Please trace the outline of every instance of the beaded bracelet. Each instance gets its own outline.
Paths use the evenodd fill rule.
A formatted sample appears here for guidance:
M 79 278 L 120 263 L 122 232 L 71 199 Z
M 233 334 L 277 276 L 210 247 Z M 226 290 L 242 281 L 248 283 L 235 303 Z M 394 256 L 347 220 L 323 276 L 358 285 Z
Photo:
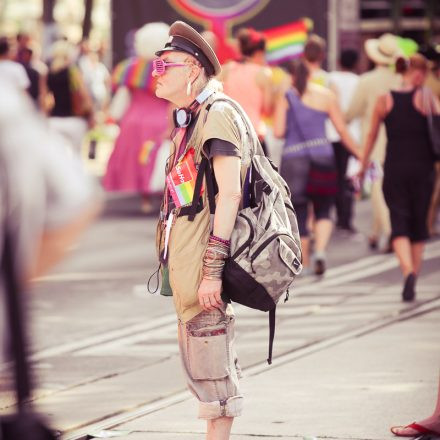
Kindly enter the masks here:
M 226 240 L 221 238 L 214 235 L 210 235 L 210 239 L 211 239 L 217 242 L 222 243 L 228 246 L 230 246 L 231 243 L 230 240 Z

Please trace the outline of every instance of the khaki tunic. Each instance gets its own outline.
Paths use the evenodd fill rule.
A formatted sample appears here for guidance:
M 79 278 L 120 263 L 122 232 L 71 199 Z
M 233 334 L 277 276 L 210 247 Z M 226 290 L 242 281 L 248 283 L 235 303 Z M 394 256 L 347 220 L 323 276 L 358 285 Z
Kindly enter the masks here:
M 203 192 L 203 210 L 195 216 L 195 221 L 188 221 L 187 216 L 177 217 L 171 230 L 168 247 L 168 262 L 170 286 L 173 292 L 173 298 L 177 314 L 182 321 L 187 322 L 202 311 L 198 298 L 197 292 L 202 279 L 202 261 L 208 243 L 210 232 L 210 217 L 209 208 L 206 198 L 206 191 Z M 243 177 L 250 162 L 250 149 L 247 143 L 246 129 L 242 119 L 231 105 L 223 102 L 214 103 L 208 113 L 205 108 L 215 100 L 224 96 L 220 93 L 214 93 L 202 106 L 193 132 L 187 144 L 187 148 L 194 147 L 195 151 L 195 161 L 199 163 L 202 156 L 202 147 L 207 140 L 217 138 L 235 144 L 241 153 L 242 171 Z M 158 240 L 159 251 L 163 250 L 165 233 L 162 233 L 162 240 Z M 163 230 L 163 226 L 159 225 L 158 231 Z

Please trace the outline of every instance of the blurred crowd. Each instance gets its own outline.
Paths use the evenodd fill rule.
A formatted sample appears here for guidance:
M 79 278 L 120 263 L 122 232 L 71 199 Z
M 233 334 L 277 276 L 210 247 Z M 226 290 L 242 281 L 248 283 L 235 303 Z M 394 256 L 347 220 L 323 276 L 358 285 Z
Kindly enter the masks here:
M 409 205 L 412 195 L 395 194 L 389 189 L 393 184 L 386 179 L 387 190 L 384 197 L 384 177 L 403 170 L 386 171 L 391 167 L 387 162 L 387 136 L 394 130 L 386 125 L 388 116 L 379 112 L 376 116 L 378 122 L 374 140 L 369 137 L 379 97 L 392 90 L 425 88 L 440 98 L 440 53 L 432 46 L 421 47 L 417 55 L 405 53 L 396 35 L 388 34 L 365 41 L 364 52 L 370 63 L 370 71 L 359 73 L 359 49 L 345 49 L 340 53 L 338 70 L 329 72 L 325 70 L 327 49 L 325 40 L 315 34 L 310 34 L 301 56 L 276 66 L 266 62 L 266 40 L 264 34 L 253 29 L 243 27 L 236 32 L 235 47 L 229 49 L 220 77 L 225 93 L 240 103 L 254 125 L 265 152 L 280 169 L 293 194 L 304 250 L 304 274 L 322 275 L 327 267 L 326 252 L 334 223 L 344 238 L 358 234 L 353 221 L 356 201 L 362 198 L 371 199 L 371 229 L 366 241 L 372 250 L 391 252 L 397 226 L 389 211 L 390 199 L 404 197 Z M 0 82 L 7 84 L 28 95 L 37 111 L 44 117 L 50 130 L 57 134 L 72 155 L 78 155 L 88 147 L 88 159 L 94 159 L 99 148 L 100 128 L 107 124 L 115 124 L 119 127 L 102 181 L 103 188 L 109 192 L 137 193 L 142 195 L 142 210 L 147 213 L 154 211 L 156 197 L 162 194 L 165 164 L 169 153 L 169 135 L 173 127 L 170 105 L 155 96 L 155 80 L 151 74 L 155 53 L 168 38 L 168 26 L 163 23 L 147 23 L 135 33 L 133 55 L 117 64 L 111 72 L 103 62 L 103 47 L 92 47 L 87 40 L 75 45 L 64 39 L 54 42 L 48 51 L 48 57 L 44 59 L 31 35 L 19 34 L 14 38 L 0 37 Z M 432 191 L 427 187 L 420 189 L 431 196 L 419 215 L 425 215 L 429 235 L 438 234 L 435 228 L 439 198 L 439 168 L 437 163 L 435 183 Z M 410 135 L 415 148 L 424 141 L 422 132 L 415 127 Z M 205 31 L 204 36 L 215 50 L 219 43 L 214 34 Z M 415 71 L 422 73 L 416 81 L 410 73 Z M 365 154 L 369 138 L 370 144 L 367 160 Z M 427 159 L 433 166 L 436 156 Z M 387 107 L 388 115 L 392 105 L 388 102 Z

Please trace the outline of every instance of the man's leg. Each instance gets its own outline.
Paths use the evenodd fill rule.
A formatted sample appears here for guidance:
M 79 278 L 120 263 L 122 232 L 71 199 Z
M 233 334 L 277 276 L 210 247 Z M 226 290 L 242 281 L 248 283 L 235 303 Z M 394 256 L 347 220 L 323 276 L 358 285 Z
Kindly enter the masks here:
M 212 419 L 207 421 L 207 433 L 206 440 L 228 440 L 230 436 L 231 429 L 234 418 L 232 417 L 218 417 L 220 418 Z
M 238 380 L 241 375 L 241 371 L 237 361 L 234 345 L 234 317 L 231 306 L 223 305 L 222 310 L 216 309 L 210 312 L 202 312 L 186 323 L 179 322 L 179 345 L 181 357 L 189 389 L 199 402 L 199 418 L 207 419 L 207 440 L 228 440 L 234 417 L 239 416 L 242 410 L 243 397 L 240 393 Z

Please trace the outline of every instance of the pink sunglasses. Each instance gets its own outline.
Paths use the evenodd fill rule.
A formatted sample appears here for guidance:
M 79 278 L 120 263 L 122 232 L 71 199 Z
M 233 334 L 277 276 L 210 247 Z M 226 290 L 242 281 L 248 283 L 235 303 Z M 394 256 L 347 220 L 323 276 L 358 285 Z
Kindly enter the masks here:
M 153 73 L 157 75 L 163 75 L 165 72 L 166 68 L 176 66 L 184 66 L 188 64 L 180 62 L 175 63 L 171 62 L 172 63 L 168 63 L 159 58 L 153 60 Z

